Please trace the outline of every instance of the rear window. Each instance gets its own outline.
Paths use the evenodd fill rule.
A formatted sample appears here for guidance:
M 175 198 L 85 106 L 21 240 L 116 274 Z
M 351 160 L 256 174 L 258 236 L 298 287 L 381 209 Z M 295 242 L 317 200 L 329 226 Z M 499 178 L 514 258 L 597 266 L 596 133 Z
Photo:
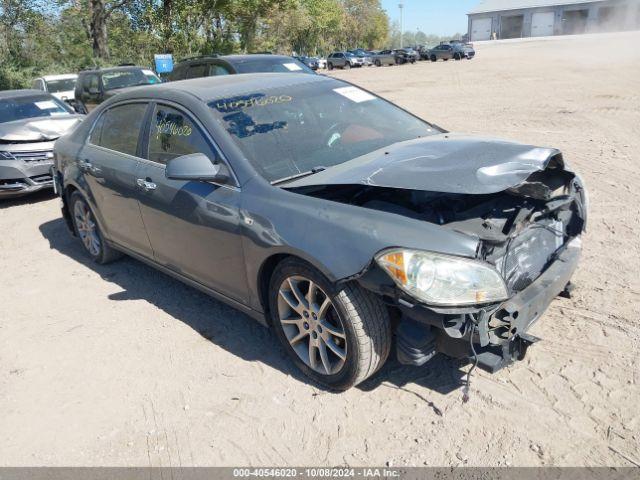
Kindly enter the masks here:
M 47 81 L 47 87 L 49 92 L 54 93 L 69 91 L 74 90 L 76 82 L 76 78 L 69 78 L 71 79 L 51 80 Z
M 242 74 L 253 73 L 308 73 L 315 74 L 315 72 L 301 62 L 293 58 L 258 58 L 238 61 L 234 61 L 233 63 L 237 71 Z
M 0 123 L 4 123 L 32 118 L 63 116 L 73 113 L 72 111 L 65 103 L 50 95 L 44 94 L 42 95 L 36 95 L 0 100 Z

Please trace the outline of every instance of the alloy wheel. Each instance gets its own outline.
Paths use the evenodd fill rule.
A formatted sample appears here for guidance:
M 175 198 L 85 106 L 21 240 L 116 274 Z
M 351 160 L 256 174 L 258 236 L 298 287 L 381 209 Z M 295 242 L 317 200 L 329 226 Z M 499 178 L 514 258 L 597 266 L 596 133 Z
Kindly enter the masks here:
M 329 296 L 317 285 L 313 281 L 301 276 L 293 276 L 285 279 L 280 286 L 278 296 L 278 317 L 280 321 L 285 335 L 291 347 L 297 355 L 309 368 L 322 375 L 333 375 L 339 372 L 345 364 L 347 357 L 346 331 L 337 311 Z
M 74 205 L 74 221 L 80 238 L 88 252 L 95 257 L 100 254 L 101 243 L 96 224 L 90 209 L 85 202 L 81 200 L 77 200 Z

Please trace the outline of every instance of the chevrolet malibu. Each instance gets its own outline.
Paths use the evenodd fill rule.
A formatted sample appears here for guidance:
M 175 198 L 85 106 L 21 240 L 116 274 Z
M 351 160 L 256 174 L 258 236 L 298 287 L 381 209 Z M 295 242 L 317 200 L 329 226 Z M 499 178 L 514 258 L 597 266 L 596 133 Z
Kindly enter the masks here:
M 126 253 L 239 309 L 274 329 L 290 358 L 313 381 L 341 391 L 369 378 L 384 364 L 395 341 L 398 359 L 405 364 L 423 366 L 437 353 L 471 360 L 492 372 L 522 357 L 536 338 L 527 332 L 557 295 L 566 292 L 580 255 L 580 239 L 586 223 L 587 201 L 583 184 L 556 149 L 449 133 L 354 85 L 322 76 L 278 74 L 253 74 L 181 81 L 123 92 L 95 109 L 75 131 L 56 142 L 54 175 L 66 222 L 93 261 L 107 263 Z

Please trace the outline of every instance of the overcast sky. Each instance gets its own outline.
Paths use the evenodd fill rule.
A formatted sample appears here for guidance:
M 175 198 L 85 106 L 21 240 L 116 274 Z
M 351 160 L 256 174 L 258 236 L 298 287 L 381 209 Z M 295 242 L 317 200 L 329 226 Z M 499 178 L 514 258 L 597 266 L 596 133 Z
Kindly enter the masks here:
M 401 2 L 397 0 L 382 0 L 382 4 L 392 21 L 399 20 L 399 3 L 404 3 L 404 31 L 411 31 L 420 30 L 427 34 L 433 34 L 445 36 L 457 33 L 467 33 L 467 18 L 466 13 L 478 4 L 480 0 L 405 0 Z

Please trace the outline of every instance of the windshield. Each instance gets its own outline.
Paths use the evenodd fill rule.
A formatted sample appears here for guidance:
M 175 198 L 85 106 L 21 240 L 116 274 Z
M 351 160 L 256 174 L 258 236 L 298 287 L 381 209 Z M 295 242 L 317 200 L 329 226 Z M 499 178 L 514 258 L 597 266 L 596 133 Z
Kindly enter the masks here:
M 5 123 L 20 120 L 43 117 L 64 116 L 72 113 L 70 109 L 61 101 L 49 95 L 36 95 L 0 100 L 0 123 Z
M 288 73 L 292 72 L 305 73 L 309 73 L 316 74 L 311 69 L 301 62 L 293 58 L 281 58 L 276 57 L 272 58 L 257 58 L 244 60 L 240 61 L 236 60 L 232 62 L 239 74 L 256 73 Z
M 75 90 L 76 78 L 70 78 L 68 79 L 54 80 L 50 80 L 46 82 L 48 91 L 52 93 L 62 92 Z
M 102 74 L 102 78 L 105 90 L 109 90 L 130 87 L 140 85 L 147 85 L 152 83 L 146 75 L 141 70 L 134 69 L 128 70 L 105 72 Z
M 264 89 L 245 95 L 228 98 L 220 98 L 209 103 L 217 120 L 230 135 L 246 157 L 266 180 L 273 182 L 321 167 L 329 168 L 392 144 L 438 133 L 436 128 L 393 105 L 358 88 L 338 81 L 313 82 L 275 89 Z
M 154 73 L 150 70 L 143 70 L 143 73 L 151 85 L 152 84 L 162 83 L 162 80 Z

